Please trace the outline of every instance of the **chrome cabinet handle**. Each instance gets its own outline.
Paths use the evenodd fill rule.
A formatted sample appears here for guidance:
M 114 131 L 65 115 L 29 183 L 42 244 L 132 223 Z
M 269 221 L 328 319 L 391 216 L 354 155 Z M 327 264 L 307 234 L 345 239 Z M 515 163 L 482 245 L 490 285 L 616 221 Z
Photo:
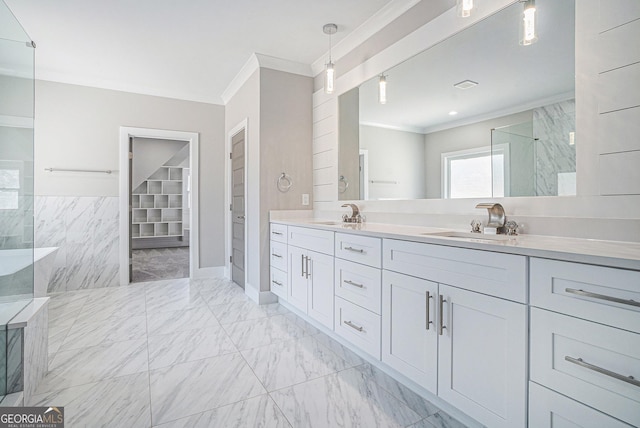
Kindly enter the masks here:
M 439 327 L 438 334 L 442 336 L 443 334 L 443 330 L 447 328 L 444 325 L 444 318 L 443 314 L 444 304 L 446 301 L 443 296 L 444 295 L 439 295 Z
M 362 289 L 365 286 L 362 284 L 356 283 L 352 281 L 348 280 L 344 280 L 343 282 L 350 285 L 357 287 Z
M 275 280 L 272 280 L 272 284 L 273 283 L 277 285 L 280 286 L 284 285 L 282 283 Z
M 277 235 L 282 236 L 283 234 L 284 233 L 274 231 L 270 232 L 275 235 Z
M 355 324 L 350 321 L 344 321 L 344 324 L 360 332 L 361 332 L 364 330 L 363 327 L 355 325 Z
M 364 249 L 358 249 L 351 247 L 344 247 L 344 250 L 360 253 L 364 253 Z
M 244 215 L 240 215 L 240 216 L 235 217 L 238 219 L 245 219 L 245 216 Z
M 432 321 L 430 321 L 430 300 L 432 297 L 429 291 L 426 291 L 426 303 L 425 301 L 426 307 L 426 330 L 430 330 L 430 324 L 432 324 Z
M 628 305 L 636 307 L 640 307 L 640 303 L 630 299 L 623 299 L 619 298 L 586 291 L 578 289 L 566 288 L 565 292 L 585 297 L 588 297 L 607 301 L 617 303 Z
M 301 276 L 304 277 L 305 277 L 305 257 L 302 253 L 301 255 Z
M 311 276 L 309 268 L 309 264 L 310 258 L 307 256 L 305 256 L 306 260 L 306 277 L 307 279 Z
M 586 362 L 581 358 L 574 358 L 569 356 L 565 356 L 565 360 L 569 362 L 588 369 L 605 375 L 627 383 L 640 387 L 640 381 L 636 380 L 633 376 L 625 376 L 609 370 Z
M 278 254 L 273 253 L 271 254 L 273 257 L 282 258 L 282 256 Z

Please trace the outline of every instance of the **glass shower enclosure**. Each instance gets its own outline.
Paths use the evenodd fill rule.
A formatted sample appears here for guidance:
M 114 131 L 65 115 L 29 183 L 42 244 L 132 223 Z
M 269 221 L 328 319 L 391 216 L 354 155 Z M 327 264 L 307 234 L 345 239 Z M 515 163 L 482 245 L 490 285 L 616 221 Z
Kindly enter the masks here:
M 22 362 L 21 336 L 19 329 L 8 329 L 9 322 L 33 299 L 34 285 L 34 107 L 34 59 L 35 51 L 33 43 L 5 3 L 0 0 L 0 397 L 15 391 L 22 382 L 16 375 Z M 20 359 L 9 357 L 7 355 L 20 355 Z

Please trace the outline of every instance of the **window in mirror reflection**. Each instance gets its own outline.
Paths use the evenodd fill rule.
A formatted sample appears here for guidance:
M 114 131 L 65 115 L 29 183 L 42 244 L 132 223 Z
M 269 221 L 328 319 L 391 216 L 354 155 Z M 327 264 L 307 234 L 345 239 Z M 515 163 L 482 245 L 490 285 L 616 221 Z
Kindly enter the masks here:
M 508 147 L 504 147 L 499 150 L 497 148 L 492 151 L 492 147 L 484 147 L 475 149 L 444 153 L 442 155 L 442 181 L 444 185 L 443 194 L 447 198 L 473 198 L 490 197 L 493 193 L 493 197 L 503 197 L 505 188 L 504 180 L 505 176 L 505 161 L 508 157 Z

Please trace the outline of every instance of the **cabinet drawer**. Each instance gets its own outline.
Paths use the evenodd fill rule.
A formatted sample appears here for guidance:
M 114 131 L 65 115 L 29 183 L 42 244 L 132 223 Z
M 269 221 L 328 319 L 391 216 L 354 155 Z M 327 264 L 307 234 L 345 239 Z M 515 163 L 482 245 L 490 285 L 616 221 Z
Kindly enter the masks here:
M 369 311 L 336 296 L 335 301 L 335 332 L 347 340 L 351 343 L 379 360 L 380 356 L 381 337 L 380 333 L 381 327 L 381 317 Z
M 271 270 L 270 286 L 271 292 L 277 295 L 281 299 L 285 301 L 287 300 L 288 292 L 288 277 L 287 273 L 277 268 L 271 267 L 270 272 Z
M 381 268 L 381 253 L 382 249 L 381 240 L 377 238 L 362 236 L 348 234 L 336 233 L 335 240 L 335 256 L 344 259 L 378 268 Z
M 600 412 L 530 381 L 529 388 L 529 427 L 534 428 L 563 428 L 567 427 L 596 428 L 630 428 L 631 426 Z
M 335 294 L 355 304 L 371 311 L 379 315 L 381 314 L 381 270 L 379 269 L 339 259 L 335 259 Z
M 640 426 L 640 335 L 634 333 L 536 308 L 531 308 L 531 380 L 632 425 Z
M 530 295 L 531 305 L 559 312 L 640 333 L 640 276 L 640 272 L 551 260 L 532 258 L 530 262 Z
M 287 226 L 282 224 L 271 223 L 270 228 L 270 240 L 280 242 L 287 244 Z
M 289 226 L 287 229 L 288 244 L 326 254 L 333 255 L 334 253 L 334 232 L 302 227 Z
M 270 265 L 287 273 L 287 245 L 279 242 L 271 241 L 270 252 Z
M 419 243 L 388 239 L 383 239 L 383 268 L 421 278 L 523 303 L 527 302 L 527 258 L 523 256 Z

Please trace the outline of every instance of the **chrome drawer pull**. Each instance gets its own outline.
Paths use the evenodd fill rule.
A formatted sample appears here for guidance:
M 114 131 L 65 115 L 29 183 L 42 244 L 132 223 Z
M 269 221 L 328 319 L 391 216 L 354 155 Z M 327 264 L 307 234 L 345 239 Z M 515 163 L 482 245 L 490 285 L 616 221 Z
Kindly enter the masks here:
M 356 283 L 352 281 L 348 280 L 344 280 L 343 282 L 350 285 L 357 287 L 362 289 L 365 286 L 362 284 Z
M 358 249 L 351 247 L 344 247 L 344 250 L 360 253 L 364 253 L 364 249 Z
M 635 301 L 630 299 L 623 299 L 591 292 L 576 289 L 566 288 L 565 292 L 582 296 L 587 297 L 604 300 L 606 301 L 618 303 L 628 305 L 636 307 L 640 307 L 640 302 Z
M 272 253 L 272 256 L 279 258 L 282 258 L 282 256 L 278 254 Z
M 276 285 L 280 286 L 284 285 L 282 283 L 275 280 L 273 280 L 272 283 L 276 284 Z
M 439 322 L 440 320 L 439 326 L 438 333 L 441 337 L 443 334 L 443 330 L 447 328 L 444 325 L 444 318 L 443 314 L 444 306 L 444 302 L 446 302 L 446 299 L 444 299 L 443 295 L 439 295 L 439 313 L 440 317 Z
M 565 360 L 572 363 L 577 365 L 591 370 L 605 375 L 630 384 L 640 387 L 640 381 L 636 380 L 633 376 L 625 376 L 617 373 L 595 365 L 587 363 L 581 358 L 574 358 L 569 356 L 565 356 Z
M 274 231 L 270 232 L 275 235 L 277 235 L 282 236 L 283 234 L 284 233 Z
M 426 291 L 426 330 L 430 330 L 430 324 L 432 324 L 432 321 L 430 321 L 430 300 L 432 297 L 429 291 Z
M 361 332 L 365 329 L 362 328 L 364 327 L 358 326 L 354 324 L 350 321 L 344 321 L 344 325 L 345 324 L 350 327 L 360 332 Z

